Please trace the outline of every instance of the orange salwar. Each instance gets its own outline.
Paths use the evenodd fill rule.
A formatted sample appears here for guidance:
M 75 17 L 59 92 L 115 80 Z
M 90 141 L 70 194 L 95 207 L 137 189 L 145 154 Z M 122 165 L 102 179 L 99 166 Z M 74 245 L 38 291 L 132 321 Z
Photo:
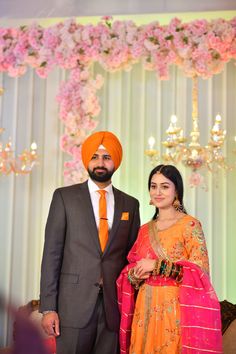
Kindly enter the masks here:
M 156 353 L 167 354 L 176 354 L 181 353 L 180 315 L 179 294 L 179 287 L 177 283 L 168 279 L 163 278 L 163 283 L 160 287 L 151 285 L 146 282 L 140 287 L 136 301 L 131 334 L 130 354 L 152 354 Z M 136 253 L 142 258 L 149 257 L 150 252 L 149 248 L 151 246 L 157 255 L 174 262 L 182 260 L 187 260 L 196 264 L 207 272 L 209 271 L 208 256 L 204 237 L 201 226 L 198 220 L 188 215 L 186 215 L 166 230 L 157 231 L 155 222 L 153 221 L 142 226 L 140 230 L 139 235 L 133 250 Z

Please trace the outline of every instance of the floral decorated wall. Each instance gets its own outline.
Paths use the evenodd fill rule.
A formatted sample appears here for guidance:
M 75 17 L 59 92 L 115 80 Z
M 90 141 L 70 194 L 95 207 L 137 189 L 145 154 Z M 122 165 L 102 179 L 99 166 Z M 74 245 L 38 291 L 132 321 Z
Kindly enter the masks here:
M 45 78 L 54 67 L 59 67 L 70 71 L 68 79 L 61 84 L 57 97 L 60 107 L 60 117 L 65 126 L 65 133 L 61 139 L 61 148 L 71 156 L 71 160 L 65 163 L 65 168 L 64 172 L 66 183 L 74 183 L 84 180 L 85 176 L 80 156 L 81 144 L 87 135 L 96 128 L 97 122 L 94 118 L 100 113 L 100 106 L 96 92 L 102 87 L 103 79 L 100 74 L 93 78 L 91 71 L 91 65 L 97 61 L 108 73 L 120 70 L 131 70 L 134 64 L 141 61 L 145 69 L 154 71 L 160 80 L 167 80 L 169 76 L 169 69 L 172 64 L 181 68 L 186 76 L 195 77 L 209 78 L 223 70 L 225 64 L 236 57 L 236 17 L 231 20 L 218 19 L 210 21 L 204 20 L 197 20 L 187 23 L 183 23 L 177 18 L 172 19 L 168 25 L 160 25 L 157 21 L 140 27 L 131 21 L 112 21 L 112 17 L 106 16 L 96 25 L 82 25 L 71 19 L 61 23 L 45 28 L 35 23 L 17 28 L 0 28 L 0 71 L 6 72 L 13 77 L 23 76 L 28 67 L 33 67 L 40 77 Z

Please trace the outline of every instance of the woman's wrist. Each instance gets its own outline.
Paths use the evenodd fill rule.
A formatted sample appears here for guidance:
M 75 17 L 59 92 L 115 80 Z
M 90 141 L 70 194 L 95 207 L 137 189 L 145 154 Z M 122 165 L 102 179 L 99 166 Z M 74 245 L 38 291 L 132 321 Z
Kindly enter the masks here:
M 183 277 L 183 267 L 180 265 L 170 261 L 162 258 L 157 258 L 159 259 L 156 259 L 152 273 L 153 276 L 158 276 L 165 277 L 165 278 L 169 277 L 173 278 L 176 282 L 180 283 L 182 281 Z
M 136 269 L 132 268 L 128 271 L 128 279 L 131 285 L 137 290 L 140 286 L 140 284 L 144 281 L 141 279 L 137 278 L 136 273 L 135 275 L 135 270 Z

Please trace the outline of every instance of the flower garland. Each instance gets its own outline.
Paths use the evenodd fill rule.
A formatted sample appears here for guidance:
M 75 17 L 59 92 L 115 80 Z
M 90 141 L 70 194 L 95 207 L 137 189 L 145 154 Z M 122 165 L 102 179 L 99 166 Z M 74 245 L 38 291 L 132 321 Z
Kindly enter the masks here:
M 76 68 L 71 70 L 70 76 L 68 81 L 62 83 L 57 99 L 60 105 L 60 117 L 65 125 L 65 132 L 61 139 L 61 149 L 72 156 L 72 160 L 65 162 L 64 169 L 64 177 L 66 184 L 71 184 L 81 182 L 88 176 L 84 169 L 81 158 L 81 145 L 88 134 L 88 133 L 96 128 L 98 122 L 92 118 L 95 117 L 100 113 L 100 107 L 96 91 L 103 85 L 103 79 L 101 75 L 97 75 L 95 80 L 91 78 L 91 75 L 88 67 L 80 65 Z
M 116 21 L 112 22 L 112 18 L 105 16 L 96 26 L 79 24 L 73 19 L 45 28 L 35 23 L 17 28 L 0 28 L 0 71 L 6 72 L 14 78 L 23 75 L 29 67 L 35 68 L 38 75 L 43 78 L 47 77 L 50 71 L 57 66 L 71 71 L 67 82 L 62 83 L 57 99 L 60 105 L 60 117 L 65 125 L 65 133 L 61 139 L 61 148 L 72 156 L 72 161 L 66 161 L 64 174 L 67 183 L 75 183 L 84 179 L 85 175 L 81 162 L 80 150 L 81 144 L 87 135 L 96 127 L 97 123 L 94 119 L 100 112 L 100 107 L 96 92 L 102 85 L 103 79 L 99 74 L 94 80 L 90 71 L 91 64 L 98 61 L 105 70 L 114 71 L 122 69 L 129 70 L 135 62 L 142 61 L 145 69 L 155 71 L 160 79 L 168 79 L 169 67 L 174 64 L 182 68 L 185 74 L 190 77 L 196 75 L 206 79 L 222 71 L 225 63 L 236 58 L 236 18 L 229 20 L 219 19 L 210 21 L 204 20 L 197 20 L 187 23 L 183 23 L 177 18 L 172 19 L 168 25 L 162 26 L 157 22 L 141 26 L 137 26 L 133 21 Z

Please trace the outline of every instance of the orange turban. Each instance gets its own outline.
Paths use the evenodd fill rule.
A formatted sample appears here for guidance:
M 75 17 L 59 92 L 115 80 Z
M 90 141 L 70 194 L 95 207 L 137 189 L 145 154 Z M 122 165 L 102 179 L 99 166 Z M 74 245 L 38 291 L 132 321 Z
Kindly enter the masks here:
M 93 155 L 98 149 L 100 145 L 103 145 L 109 153 L 114 163 L 115 169 L 116 170 L 119 166 L 121 162 L 122 158 L 122 147 L 119 140 L 118 139 L 113 133 L 106 131 L 101 131 L 93 134 L 88 137 L 84 142 L 82 146 L 81 155 L 82 153 L 82 160 L 84 165 L 86 169 L 88 169 L 88 165 Z

